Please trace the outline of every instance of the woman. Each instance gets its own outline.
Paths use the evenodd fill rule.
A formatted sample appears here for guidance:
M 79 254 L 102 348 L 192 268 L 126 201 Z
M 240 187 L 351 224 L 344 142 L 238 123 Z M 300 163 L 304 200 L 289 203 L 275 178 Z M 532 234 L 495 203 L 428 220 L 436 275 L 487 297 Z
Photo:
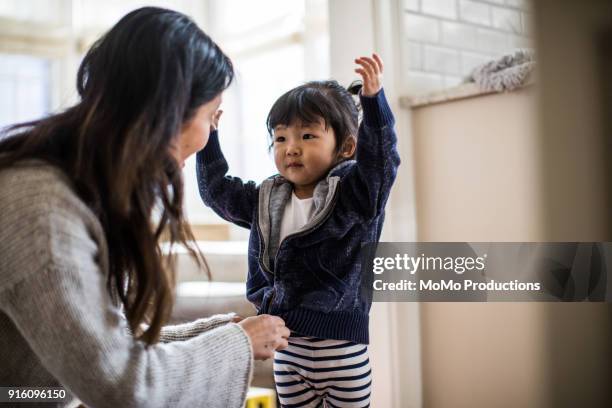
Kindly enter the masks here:
M 89 407 L 161 407 L 178 406 L 241 407 L 252 374 L 252 359 L 271 358 L 275 349 L 284 348 L 289 332 L 280 318 L 263 315 L 233 323 L 230 316 L 219 316 L 173 327 L 164 327 L 172 309 L 174 277 L 173 264 L 163 265 L 158 240 L 163 229 L 172 241 L 188 246 L 192 236 L 182 213 L 183 189 L 181 170 L 186 158 L 205 146 L 213 117 L 221 101 L 221 95 L 233 78 L 232 64 L 213 41 L 188 18 L 180 13 L 156 8 L 142 8 L 127 15 L 90 48 L 79 69 L 77 83 L 81 101 L 64 112 L 37 121 L 11 127 L 0 140 L 0 368 L 0 386 L 28 387 L 63 387 Z M 152 212 L 161 214 L 157 223 L 152 222 Z M 202 259 L 196 249 L 191 249 L 192 255 Z

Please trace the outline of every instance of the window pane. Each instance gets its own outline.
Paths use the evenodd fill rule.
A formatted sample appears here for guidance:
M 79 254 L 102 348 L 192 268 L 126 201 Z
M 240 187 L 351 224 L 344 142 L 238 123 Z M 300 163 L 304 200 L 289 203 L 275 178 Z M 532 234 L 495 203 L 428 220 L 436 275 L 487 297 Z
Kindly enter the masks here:
M 207 31 L 232 59 L 236 70 L 236 79 L 225 93 L 221 108 L 224 112 L 219 127 L 220 142 L 232 175 L 259 183 L 266 178 L 277 173 L 272 155 L 268 153 L 269 139 L 265 123 L 269 110 L 278 97 L 289 90 L 311 79 L 327 79 L 329 74 L 329 37 L 327 29 L 327 2 L 320 0 L 290 0 L 259 2 L 243 0 L 212 0 L 209 11 Z M 204 221 L 220 222 L 220 218 L 204 206 L 199 198 L 195 173 L 195 159 L 191 158 L 185 165 L 186 212 L 190 221 L 196 223 Z M 232 236 L 240 237 L 238 228 L 233 230 Z
M 219 40 L 225 40 L 241 36 L 245 39 L 257 31 L 276 31 L 280 28 L 286 31 L 294 31 L 299 28 L 304 15 L 304 0 L 268 0 L 264 2 L 249 0 L 211 0 L 211 7 L 212 15 L 210 20 L 214 25 L 215 38 Z
M 179 11 L 189 15 L 196 9 L 197 1 L 181 0 L 108 0 L 103 1 L 81 0 L 74 0 L 74 22 L 77 28 L 86 30 L 97 29 L 102 29 L 106 30 L 116 23 L 122 17 L 135 9 L 146 6 L 166 8 Z
M 39 118 L 50 111 L 50 60 L 31 56 L 0 54 L 0 126 L 3 127 L 17 122 L 21 122 Z
M 54 25 L 61 25 L 66 23 L 66 13 L 64 12 L 66 5 L 66 0 L 30 0 L 26 1 L 20 0 L 2 0 L 0 3 L 0 15 L 1 17 L 32 22 L 39 22 Z

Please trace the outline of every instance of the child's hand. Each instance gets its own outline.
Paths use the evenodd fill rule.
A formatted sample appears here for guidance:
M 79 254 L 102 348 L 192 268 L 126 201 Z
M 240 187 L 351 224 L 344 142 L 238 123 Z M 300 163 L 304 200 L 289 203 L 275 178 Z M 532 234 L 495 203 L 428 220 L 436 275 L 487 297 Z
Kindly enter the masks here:
M 381 90 L 382 86 L 383 62 L 378 54 L 374 53 L 371 58 L 369 57 L 362 57 L 355 59 L 355 63 L 359 64 L 361 67 L 355 69 L 355 72 L 361 75 L 363 82 L 362 95 L 367 96 L 373 96 Z
M 219 120 L 223 112 L 222 110 L 217 110 L 214 114 L 212 120 L 210 132 L 211 130 L 211 132 L 217 129 L 218 127 Z

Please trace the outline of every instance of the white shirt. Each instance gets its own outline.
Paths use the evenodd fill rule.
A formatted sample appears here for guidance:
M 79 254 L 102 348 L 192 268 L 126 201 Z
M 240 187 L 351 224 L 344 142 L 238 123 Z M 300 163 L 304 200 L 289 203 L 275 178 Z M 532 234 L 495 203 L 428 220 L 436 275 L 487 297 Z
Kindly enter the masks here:
M 298 230 L 306 224 L 312 217 L 314 209 L 313 204 L 313 198 L 299 199 L 293 192 L 290 199 L 285 206 L 283 217 L 281 221 L 280 236 L 279 244 L 288 235 Z

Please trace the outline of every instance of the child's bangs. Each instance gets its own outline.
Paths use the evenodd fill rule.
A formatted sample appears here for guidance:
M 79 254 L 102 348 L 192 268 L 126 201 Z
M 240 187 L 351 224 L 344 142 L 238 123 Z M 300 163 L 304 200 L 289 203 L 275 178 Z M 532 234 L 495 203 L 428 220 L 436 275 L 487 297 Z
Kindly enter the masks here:
M 326 129 L 330 126 L 331 120 L 329 116 L 330 109 L 329 104 L 323 93 L 316 89 L 308 88 L 304 89 L 297 89 L 285 95 L 278 100 L 273 107 L 268 117 L 267 124 L 269 134 L 273 137 L 274 129 L 278 126 L 290 126 L 296 124 L 306 125 L 318 123 L 322 120 Z

